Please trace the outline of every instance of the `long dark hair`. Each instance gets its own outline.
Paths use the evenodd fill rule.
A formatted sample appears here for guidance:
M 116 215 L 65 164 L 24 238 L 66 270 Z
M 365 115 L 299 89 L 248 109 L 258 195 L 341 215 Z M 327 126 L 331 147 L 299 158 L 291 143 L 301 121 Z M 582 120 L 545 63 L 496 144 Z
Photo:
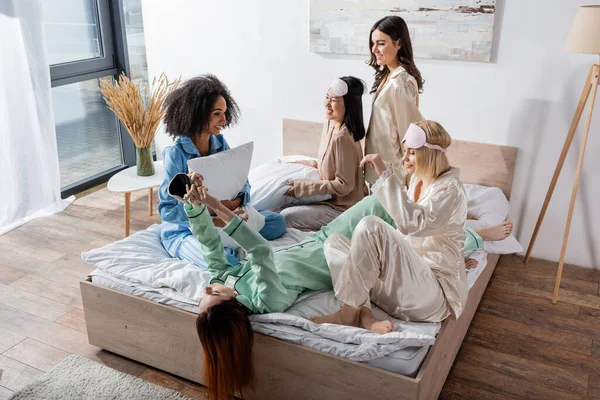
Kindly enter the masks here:
M 184 136 L 193 137 L 200 133 L 208 125 L 213 107 L 220 96 L 225 99 L 227 109 L 225 113 L 226 119 L 225 127 L 237 123 L 240 116 L 239 108 L 226 86 L 215 75 L 205 74 L 188 80 L 167 97 L 163 106 L 165 110 L 164 121 L 167 133 L 173 137 Z
M 196 323 L 197 332 L 204 351 L 204 380 L 209 390 L 209 398 L 216 400 L 230 400 L 236 395 L 241 395 L 244 388 L 252 385 L 254 373 L 252 361 L 253 333 L 252 327 L 248 317 L 248 310 L 236 300 L 233 299 L 216 304 L 198 316 Z
M 388 35 L 394 41 L 400 40 L 400 48 L 397 53 L 397 58 L 402 67 L 412 76 L 414 77 L 417 83 L 419 93 L 423 93 L 423 87 L 424 81 L 419 71 L 414 62 L 413 51 L 408 27 L 405 21 L 400 16 L 387 16 L 377 21 L 371 29 L 369 36 L 369 48 L 371 51 L 371 57 L 368 64 L 375 69 L 375 81 L 371 89 L 370 93 L 375 92 L 381 83 L 390 72 L 388 66 L 381 66 L 377 65 L 376 58 L 372 51 L 373 46 L 372 35 L 376 29 Z
M 362 97 L 365 90 L 365 85 L 363 81 L 353 76 L 345 76 L 340 78 L 341 80 L 345 81 L 348 86 L 348 90 L 347 94 L 343 96 L 345 109 L 344 119 L 343 123 L 352 135 L 355 142 L 362 140 L 366 134 L 365 130 L 363 116 Z

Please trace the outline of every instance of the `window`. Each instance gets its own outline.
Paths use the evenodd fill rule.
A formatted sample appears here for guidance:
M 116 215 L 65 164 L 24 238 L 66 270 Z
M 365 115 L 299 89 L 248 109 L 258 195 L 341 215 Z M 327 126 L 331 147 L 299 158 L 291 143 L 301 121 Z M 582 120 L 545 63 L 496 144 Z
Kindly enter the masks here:
M 68 196 L 104 180 L 117 171 L 135 163 L 135 149 L 129 135 L 106 105 L 98 88 L 100 79 L 106 77 L 115 79 L 121 71 L 135 72 L 133 79 L 147 80 L 145 50 L 140 0 L 43 0 L 43 16 L 52 86 L 52 93 L 63 196 Z

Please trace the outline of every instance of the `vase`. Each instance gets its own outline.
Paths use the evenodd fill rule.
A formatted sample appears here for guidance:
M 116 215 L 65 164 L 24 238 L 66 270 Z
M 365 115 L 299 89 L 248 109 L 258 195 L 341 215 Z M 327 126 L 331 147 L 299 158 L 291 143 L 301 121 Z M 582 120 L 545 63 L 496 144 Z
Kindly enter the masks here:
M 153 159 L 152 154 L 151 147 L 147 147 L 143 148 L 136 147 L 136 157 L 137 175 L 142 176 L 149 176 L 154 175 L 155 172 Z

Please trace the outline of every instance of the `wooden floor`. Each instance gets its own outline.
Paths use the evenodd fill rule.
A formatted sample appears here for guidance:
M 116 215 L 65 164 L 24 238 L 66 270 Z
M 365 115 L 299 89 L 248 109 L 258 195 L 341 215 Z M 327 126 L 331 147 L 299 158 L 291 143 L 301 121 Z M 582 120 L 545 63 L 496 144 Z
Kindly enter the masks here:
M 550 302 L 556 265 L 533 259 L 526 267 L 516 255 L 502 257 L 461 349 L 442 394 L 442 399 L 503 399 L 514 398 L 545 399 L 600 398 L 600 272 L 566 265 L 559 304 L 553 306 Z M 206 392 L 202 387 L 88 345 L 78 284 L 92 269 L 80 260 L 81 252 L 121 239 L 123 234 L 123 196 L 102 189 L 79 198 L 63 213 L 34 220 L 0 237 L 0 399 L 8 398 L 12 392 L 31 382 L 71 353 L 79 354 L 114 368 L 181 392 L 193 398 L 206 399 Z M 132 233 L 159 221 L 158 215 L 149 216 L 146 192 L 132 193 Z

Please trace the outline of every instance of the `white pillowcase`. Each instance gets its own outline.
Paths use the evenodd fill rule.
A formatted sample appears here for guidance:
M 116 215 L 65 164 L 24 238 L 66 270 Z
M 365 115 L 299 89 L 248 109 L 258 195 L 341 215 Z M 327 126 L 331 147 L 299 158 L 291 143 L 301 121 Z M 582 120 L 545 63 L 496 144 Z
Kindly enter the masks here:
M 235 198 L 243 188 L 248 177 L 252 158 L 253 148 L 253 141 L 240 146 L 208 156 L 192 159 L 188 161 L 188 167 L 190 172 L 196 172 L 204 176 L 204 185 L 208 187 L 211 195 L 219 200 L 230 200 Z
M 291 187 L 286 184 L 296 180 L 311 180 L 316 181 L 321 180 L 318 170 L 314 168 L 300 164 L 288 164 L 281 159 L 275 162 L 270 162 L 256 167 L 251 170 L 248 177 L 250 182 L 251 188 L 250 204 L 259 210 L 269 210 L 276 209 L 285 205 L 294 204 L 299 205 L 310 204 L 331 199 L 331 195 L 319 195 L 297 199 L 291 196 L 285 196 L 284 193 Z M 306 157 L 307 160 L 315 160 L 314 158 Z
M 468 201 L 468 214 L 478 219 L 476 220 L 468 220 L 466 225 L 475 230 L 485 227 L 496 225 L 504 221 L 507 217 L 510 210 L 510 205 L 504 193 L 498 187 L 489 187 L 477 185 L 465 184 L 464 186 Z M 484 250 L 489 253 L 500 254 L 509 254 L 523 252 L 523 247 L 511 233 L 508 237 L 500 241 L 484 241 Z
M 290 155 L 288 156 L 283 156 L 278 159 L 278 162 L 285 163 L 294 163 L 300 161 L 317 161 L 317 159 L 313 157 L 301 155 Z
M 264 228 L 265 222 L 265 217 L 257 211 L 254 207 L 246 205 L 239 208 L 244 212 L 240 217 L 246 216 L 248 217 L 247 222 L 255 231 L 259 232 Z M 235 240 L 224 232 L 222 228 L 217 228 L 219 232 L 222 242 L 225 247 L 229 247 L 235 249 L 240 249 L 241 247 Z

